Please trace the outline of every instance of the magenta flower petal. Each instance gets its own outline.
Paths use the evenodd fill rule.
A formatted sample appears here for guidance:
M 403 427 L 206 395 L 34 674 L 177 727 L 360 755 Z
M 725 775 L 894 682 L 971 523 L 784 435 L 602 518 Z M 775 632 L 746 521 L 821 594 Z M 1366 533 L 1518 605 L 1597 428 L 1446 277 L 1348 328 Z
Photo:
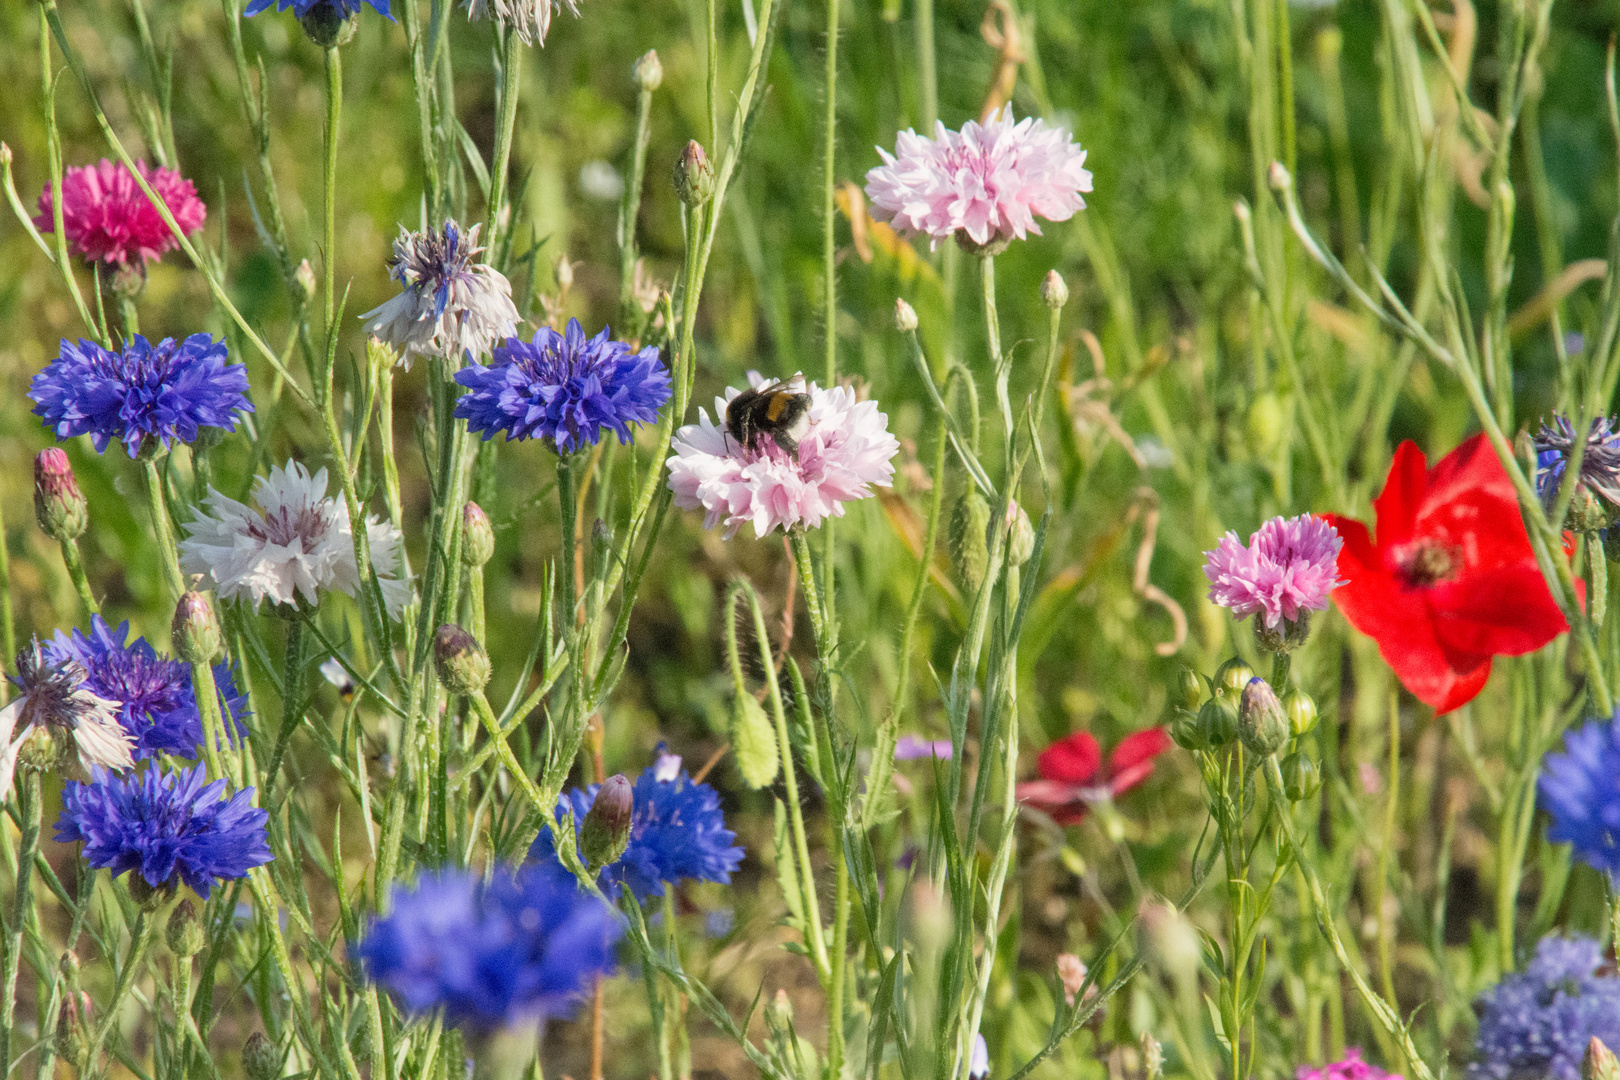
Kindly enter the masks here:
M 124 264 L 132 259 L 144 264 L 178 247 L 178 240 L 124 165 L 104 159 L 96 165 L 68 168 L 63 177 L 63 218 L 65 235 L 73 251 L 89 261 Z M 197 196 L 194 185 L 174 170 L 148 167 L 144 161 L 137 162 L 141 175 L 163 201 L 184 234 L 194 233 L 203 226 L 207 208 Z M 43 233 L 54 231 L 54 204 L 52 188 L 47 186 L 38 199 L 39 216 L 33 222 Z
M 1260 613 L 1267 628 L 1276 629 L 1282 620 L 1296 621 L 1302 611 L 1326 609 L 1329 593 L 1342 583 L 1336 576 L 1337 557 L 1343 541 L 1336 530 L 1324 519 L 1309 514 L 1289 519 L 1275 517 L 1263 524 L 1251 537 L 1247 547 L 1241 544 L 1235 532 L 1228 532 L 1215 549 L 1206 553 L 1205 573 L 1212 585 L 1208 598 L 1240 618 Z

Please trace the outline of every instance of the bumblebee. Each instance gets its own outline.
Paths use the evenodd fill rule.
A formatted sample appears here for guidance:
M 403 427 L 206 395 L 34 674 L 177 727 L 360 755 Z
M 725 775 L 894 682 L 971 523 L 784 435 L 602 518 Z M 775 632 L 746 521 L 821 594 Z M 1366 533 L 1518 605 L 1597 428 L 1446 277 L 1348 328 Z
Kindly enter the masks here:
M 810 394 L 791 390 L 791 381 L 779 381 L 741 392 L 727 404 L 725 424 L 731 438 L 749 449 L 761 450 L 761 437 L 769 435 L 778 447 L 797 458 L 799 440 L 805 437 L 810 425 L 809 410 L 812 400 Z

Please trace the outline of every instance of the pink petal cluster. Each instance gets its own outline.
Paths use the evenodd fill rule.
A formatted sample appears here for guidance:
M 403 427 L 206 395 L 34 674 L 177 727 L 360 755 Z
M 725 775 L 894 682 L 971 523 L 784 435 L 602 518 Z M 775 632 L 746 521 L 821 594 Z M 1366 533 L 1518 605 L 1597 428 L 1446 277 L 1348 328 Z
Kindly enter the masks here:
M 1248 547 L 1241 545 L 1235 532 L 1229 532 L 1207 556 L 1204 572 L 1212 585 L 1208 598 L 1240 618 L 1261 612 L 1266 627 L 1275 630 L 1284 619 L 1294 622 L 1302 611 L 1326 609 L 1329 592 L 1342 583 L 1335 574 L 1342 539 L 1331 524 L 1313 514 L 1291 518 L 1273 517 L 1251 536 Z
M 874 217 L 907 234 L 928 234 L 932 248 L 955 235 L 981 247 L 1041 232 L 1036 217 L 1063 222 L 1086 205 L 1080 193 L 1092 191 L 1092 174 L 1083 167 L 1087 155 L 1065 130 L 1030 117 L 1015 123 L 1009 105 L 983 125 L 970 121 L 957 133 L 938 123 L 932 139 L 909 130 L 898 134 L 895 156 L 878 147 L 884 164 L 866 173 L 866 192 Z
M 716 421 L 700 408 L 698 424 L 682 426 L 673 437 L 669 484 L 677 507 L 704 510 L 706 529 L 722 523 L 728 540 L 745 524 L 751 523 L 758 538 L 777 528 L 818 527 L 826 518 L 844 515 L 843 503 L 873 496 L 872 486 L 890 486 L 899 445 L 874 401 L 861 401 L 846 385 L 824 389 L 811 382 L 804 389 L 811 397 L 808 434 L 799 441 L 797 459 L 767 439 L 757 450 L 742 446 L 725 432 L 725 407 L 740 391 L 728 387 L 724 398 L 716 399 Z M 757 387 L 766 381 L 751 371 L 749 381 Z
M 1392 1074 L 1360 1059 L 1360 1048 L 1347 1048 L 1344 1059 L 1316 1068 L 1301 1065 L 1296 1070 L 1296 1080 L 1402 1080 L 1401 1074 Z
M 141 190 L 132 173 L 122 164 L 103 159 L 97 165 L 68 168 L 62 178 L 64 231 L 73 251 L 90 261 L 123 265 L 133 258 L 143 265 L 178 247 L 178 242 L 158 211 Z M 136 162 L 141 174 L 167 207 L 182 231 L 188 235 L 203 227 L 207 208 L 197 195 L 194 185 L 174 170 L 148 167 L 144 161 Z M 38 199 L 39 215 L 33 223 L 46 234 L 54 230 L 52 189 L 48 184 Z

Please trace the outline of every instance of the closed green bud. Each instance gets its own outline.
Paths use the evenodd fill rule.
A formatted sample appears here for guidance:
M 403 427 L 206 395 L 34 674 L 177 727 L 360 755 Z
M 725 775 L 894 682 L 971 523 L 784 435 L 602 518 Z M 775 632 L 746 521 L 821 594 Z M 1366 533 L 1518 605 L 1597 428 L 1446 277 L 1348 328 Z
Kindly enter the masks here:
M 1028 514 L 1015 502 L 1009 501 L 1007 520 L 1009 526 L 1008 549 L 1009 563 L 1014 567 L 1022 567 L 1033 555 L 1035 539 L 1034 529 Z
M 908 333 L 917 330 L 919 323 L 917 312 L 904 298 L 897 298 L 895 304 L 894 319 L 897 332 Z
M 1581 1075 L 1583 1080 L 1620 1080 L 1620 1062 L 1612 1050 L 1595 1035 L 1590 1039 L 1583 1059 Z
M 1169 726 L 1170 737 L 1179 747 L 1191 751 L 1208 749 L 1208 741 L 1198 713 L 1185 709 L 1178 709 Z
M 1069 292 L 1066 282 L 1056 270 L 1052 269 L 1045 275 L 1040 288 L 1041 299 L 1045 305 L 1054 310 L 1060 309 L 1068 302 Z
M 463 508 L 463 544 L 461 552 L 461 563 L 470 568 L 478 568 L 488 563 L 494 554 L 495 539 L 489 517 L 476 502 L 468 501 Z
M 692 139 L 676 162 L 673 172 L 673 180 L 676 191 L 683 203 L 690 207 L 700 206 L 708 202 L 714 195 L 716 181 L 713 168 L 702 145 Z
M 223 640 L 221 628 L 215 612 L 205 596 L 195 591 L 188 591 L 178 600 L 171 627 L 171 636 L 177 654 L 189 663 L 211 664 L 222 648 Z
M 1268 683 L 1256 676 L 1251 678 L 1241 695 L 1239 711 L 1239 735 L 1246 749 L 1257 756 L 1264 757 L 1276 752 L 1288 739 L 1290 732 L 1288 720 L 1274 692 Z
M 82 1073 L 88 1064 L 89 1047 L 90 1043 L 92 1003 L 88 992 L 71 988 L 64 999 L 59 1014 L 56 1033 L 56 1051 L 58 1056 Z
M 299 264 L 294 273 L 294 279 L 302 293 L 306 302 L 313 300 L 317 293 L 318 284 L 317 278 L 309 259 L 305 258 Z M 370 341 L 376 341 L 378 345 L 382 344 L 379 339 L 373 338 Z M 370 345 L 368 341 L 368 357 L 370 350 Z
M 69 949 L 64 951 L 59 960 L 58 966 L 60 974 L 72 984 L 76 979 L 80 970 L 80 961 L 75 950 Z
M 663 71 L 660 59 L 656 50 L 649 50 L 636 61 L 632 70 L 633 81 L 638 90 L 648 92 L 654 91 L 660 87 L 663 79 Z
M 991 509 L 982 494 L 971 484 L 957 501 L 953 509 L 949 527 L 948 540 L 953 565 L 959 584 L 969 596 L 977 594 L 987 574 L 989 557 L 986 532 L 991 516 Z
M 1238 738 L 1239 723 L 1236 709 L 1223 697 L 1215 696 L 1206 701 L 1198 715 L 1198 725 L 1206 747 L 1217 748 L 1228 745 Z
M 183 959 L 193 956 L 200 952 L 206 944 L 206 932 L 190 900 L 183 900 L 170 914 L 165 930 L 166 945 L 174 955 Z
M 433 645 L 435 665 L 441 682 L 455 694 L 469 695 L 481 692 L 490 679 L 491 667 L 487 654 L 470 633 L 455 624 L 444 624 L 436 631 Z
M 66 454 L 59 447 L 49 447 L 36 454 L 34 465 L 35 484 L 34 497 L 37 521 L 42 531 L 51 538 L 60 541 L 75 540 L 84 533 L 88 524 L 87 500 L 80 490 Z
M 1617 509 L 1583 484 L 1578 484 L 1571 500 L 1564 524 L 1567 529 L 1580 533 L 1594 533 L 1609 529 L 1616 522 Z
M 732 705 L 731 728 L 730 738 L 734 757 L 744 781 L 750 789 L 757 789 L 769 785 L 776 779 L 780 765 L 774 727 L 764 708 L 751 694 L 744 692 L 735 695 Z
M 262 1032 L 255 1032 L 247 1038 L 242 1051 L 242 1061 L 243 1071 L 249 1080 L 278 1080 L 282 1073 L 283 1063 L 283 1055 L 271 1040 Z
M 1246 426 L 1250 449 L 1258 458 L 1267 458 L 1275 451 L 1286 433 L 1285 411 L 1278 395 L 1271 393 L 1261 393 L 1250 403 L 1246 419 Z
M 632 785 L 623 774 L 615 774 L 604 781 L 582 823 L 579 850 L 588 867 L 593 871 L 616 861 L 624 852 L 628 843 L 634 807 Z
M 1197 710 L 1203 701 L 1205 690 L 1204 680 L 1197 672 L 1187 667 L 1182 667 L 1178 679 L 1178 691 L 1182 707 L 1189 710 Z
M 1215 693 L 1228 699 L 1235 709 L 1243 691 L 1256 673 L 1241 657 L 1232 657 L 1218 668 L 1214 679 Z
M 1289 800 L 1299 802 L 1313 797 L 1320 788 L 1321 778 L 1319 769 L 1315 762 L 1303 753 L 1296 752 L 1287 756 L 1281 765 L 1285 794 Z
M 1291 732 L 1296 737 L 1306 735 L 1315 728 L 1318 722 L 1318 712 L 1314 701 L 1308 694 L 1297 688 L 1289 690 L 1282 699 L 1282 706 L 1288 718 Z

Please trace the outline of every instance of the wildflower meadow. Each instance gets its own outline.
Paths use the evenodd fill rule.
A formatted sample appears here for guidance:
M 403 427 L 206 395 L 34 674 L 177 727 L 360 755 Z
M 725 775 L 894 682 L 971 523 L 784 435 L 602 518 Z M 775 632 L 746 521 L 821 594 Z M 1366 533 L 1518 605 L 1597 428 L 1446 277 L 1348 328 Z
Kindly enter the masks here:
M 0 2 L 0 667 L 0 1080 L 742 1080 L 1620 1080 L 1620 573 L 1620 115 L 1610 0 L 47 0 Z

